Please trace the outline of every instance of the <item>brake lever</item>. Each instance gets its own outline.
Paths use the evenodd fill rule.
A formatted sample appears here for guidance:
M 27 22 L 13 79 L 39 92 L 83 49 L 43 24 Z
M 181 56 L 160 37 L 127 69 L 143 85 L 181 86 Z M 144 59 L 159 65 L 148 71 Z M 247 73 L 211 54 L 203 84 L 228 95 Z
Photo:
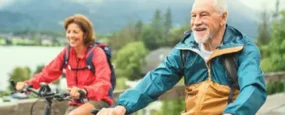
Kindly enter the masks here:
M 13 93 L 17 92 L 16 87 L 16 85 L 14 81 L 12 80 L 10 80 L 10 83 L 12 87 L 12 93 Z
M 78 90 L 78 92 L 80 95 L 79 99 L 81 103 L 85 103 L 86 101 L 83 99 L 87 96 L 86 95 L 83 90 Z
M 95 115 L 100 111 L 98 109 L 94 109 L 90 111 L 92 112 L 91 113 L 94 115 Z
M 62 101 L 67 100 L 69 99 L 65 99 L 69 96 L 69 93 L 68 92 L 65 92 L 61 93 L 56 93 L 54 96 L 54 98 L 58 101 Z

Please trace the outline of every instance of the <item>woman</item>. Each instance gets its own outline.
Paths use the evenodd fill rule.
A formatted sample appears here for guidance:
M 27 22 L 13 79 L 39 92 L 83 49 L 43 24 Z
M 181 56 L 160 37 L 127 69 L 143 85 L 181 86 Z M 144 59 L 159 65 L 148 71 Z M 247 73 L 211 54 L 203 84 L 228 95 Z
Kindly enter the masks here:
M 108 92 L 111 87 L 110 79 L 111 73 L 107 60 L 106 56 L 104 52 L 101 48 L 97 47 L 94 48 L 94 54 L 92 61 L 94 65 L 95 69 L 95 74 L 87 69 L 73 69 L 76 68 L 82 68 L 86 67 L 87 48 L 91 45 L 94 44 L 95 40 L 92 23 L 88 18 L 82 15 L 79 14 L 69 17 L 65 20 L 64 25 L 66 32 L 66 36 L 70 47 L 69 54 L 68 64 L 69 68 L 62 67 L 64 59 L 64 53 L 67 51 L 66 48 L 58 54 L 58 56 L 47 65 L 43 69 L 41 73 L 35 74 L 33 78 L 29 80 L 22 82 L 18 82 L 16 86 L 16 90 L 23 90 L 27 85 L 31 85 L 35 88 L 39 88 L 39 83 L 44 82 L 49 83 L 59 78 L 63 72 L 63 68 L 65 69 L 68 88 L 69 93 L 71 98 L 75 99 L 79 99 L 79 91 L 86 93 L 86 97 L 89 101 L 87 103 L 83 104 L 77 101 L 70 101 L 68 109 L 66 111 L 65 115 L 78 115 L 76 114 L 85 115 L 92 115 L 91 110 L 95 108 L 100 109 L 104 107 L 108 107 L 113 104 L 113 100 L 108 96 Z

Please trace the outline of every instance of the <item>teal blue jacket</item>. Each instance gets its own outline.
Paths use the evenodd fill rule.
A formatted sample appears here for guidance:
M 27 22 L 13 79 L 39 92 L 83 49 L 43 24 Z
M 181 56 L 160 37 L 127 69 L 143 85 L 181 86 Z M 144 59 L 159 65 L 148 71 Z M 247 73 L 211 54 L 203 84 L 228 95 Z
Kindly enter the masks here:
M 184 76 L 184 82 L 186 86 L 193 84 L 202 82 L 208 79 L 208 70 L 204 60 L 199 54 L 194 52 L 190 52 L 186 59 L 186 71 L 183 71 L 181 56 L 181 50 L 193 49 L 199 50 L 198 44 L 194 40 L 193 35 L 190 35 L 189 37 L 178 43 L 172 51 L 161 63 L 157 68 L 147 73 L 141 81 L 135 88 L 127 90 L 118 97 L 117 105 L 123 105 L 127 110 L 128 114 L 136 111 L 143 108 L 152 102 L 158 99 L 158 97 L 170 89 Z M 217 49 L 224 49 L 232 47 L 242 46 L 243 48 L 235 57 L 237 62 L 238 68 L 238 81 L 240 89 L 240 92 L 236 100 L 225 108 L 224 113 L 231 113 L 235 115 L 254 115 L 264 103 L 267 97 L 266 92 L 266 87 L 264 79 L 264 74 L 260 67 L 260 62 L 261 56 L 258 47 L 252 42 L 250 38 L 245 35 L 234 28 L 227 25 L 225 33 L 223 38 L 222 45 L 218 46 Z M 214 58 L 210 60 L 211 65 L 211 69 L 212 81 L 224 85 L 229 85 L 230 83 L 224 65 L 220 63 L 222 55 Z

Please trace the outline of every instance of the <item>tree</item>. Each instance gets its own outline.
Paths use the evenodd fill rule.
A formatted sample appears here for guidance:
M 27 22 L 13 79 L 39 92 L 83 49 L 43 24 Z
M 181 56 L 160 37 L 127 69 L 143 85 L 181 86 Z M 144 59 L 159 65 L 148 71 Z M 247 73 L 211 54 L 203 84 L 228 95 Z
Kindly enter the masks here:
M 158 47 L 165 46 L 165 45 L 167 42 L 166 33 L 166 29 L 164 24 L 164 20 L 161 15 L 161 11 L 157 9 L 154 15 L 153 20 L 151 24 L 151 32 L 152 30 L 153 34 L 151 34 L 153 38 L 156 42 L 156 44 Z
M 285 90 L 285 82 L 283 81 L 268 81 L 266 89 L 267 93 L 267 94 L 272 95 L 270 94 L 280 93 L 285 91 L 284 88 Z
M 16 82 L 23 81 L 29 79 L 31 75 L 31 71 L 30 68 L 26 67 L 17 67 L 13 69 L 11 73 L 9 73 L 9 75 L 10 79 L 14 80 Z
M 37 66 L 35 71 L 34 74 L 40 73 L 45 66 L 44 64 L 40 65 Z
M 136 40 L 136 41 L 139 40 L 139 37 L 143 29 L 143 22 L 141 20 L 137 21 L 137 23 L 135 24 L 135 28 L 134 32 L 135 30 L 134 37 Z
M 259 46 L 262 45 L 267 45 L 269 43 L 270 39 L 270 32 L 269 34 L 270 24 L 269 20 L 270 18 L 269 14 L 265 9 L 261 14 L 261 23 L 259 25 L 258 29 L 259 33 L 257 41 L 257 43 Z
M 185 99 L 183 98 L 178 98 L 180 99 L 172 100 L 164 100 L 163 103 L 161 114 L 162 115 L 173 115 L 183 112 L 185 109 Z
M 144 27 L 142 32 L 140 38 L 144 43 L 149 50 L 154 50 L 162 46 L 165 46 L 166 42 L 167 44 L 167 39 L 166 37 L 164 24 L 163 19 L 161 15 L 161 11 L 157 9 L 158 10 L 156 10 L 151 23 Z
M 163 19 L 161 15 L 161 12 L 158 8 L 155 12 L 154 16 L 152 20 L 152 27 L 156 28 L 157 29 L 163 29 Z
M 261 66 L 262 68 L 265 72 L 269 72 L 284 71 L 285 69 L 285 63 L 284 65 L 285 59 L 285 38 L 284 40 L 285 32 L 285 11 L 284 9 L 281 13 L 281 18 L 275 21 L 272 25 L 272 33 L 271 40 L 266 51 L 266 52 L 268 55 L 268 56 L 263 58 L 261 62 Z
M 150 24 L 144 27 L 142 32 L 140 38 L 143 42 L 145 44 L 146 48 L 150 50 L 154 50 L 160 47 L 160 46 L 157 39 L 159 38 L 155 36 L 159 36 L 160 35 L 156 35 L 160 33 L 156 33 Z
M 169 31 L 172 27 L 172 17 L 171 10 L 172 9 L 168 8 L 166 13 L 165 16 L 165 20 L 164 24 L 166 32 L 167 34 Z
M 133 42 L 129 43 L 121 49 L 119 50 L 115 56 L 114 62 L 115 66 L 115 70 L 118 77 L 125 77 L 129 79 L 130 80 L 136 80 L 141 78 L 143 76 L 140 76 L 142 66 L 146 63 L 145 62 L 144 58 L 148 53 L 149 52 L 145 47 L 143 43 L 144 42 L 137 41 L 139 42 Z
M 140 21 L 135 24 L 131 22 L 129 23 L 118 32 L 114 32 L 111 37 L 110 39 L 111 39 L 110 45 L 112 48 L 113 49 L 119 49 L 126 45 L 127 44 L 131 42 L 137 41 L 138 39 L 139 38 L 135 36 L 139 36 L 141 29 L 143 25 L 142 26 L 142 22 L 140 22 Z
M 168 41 L 169 45 L 169 46 L 174 47 L 178 42 L 183 40 L 184 34 L 185 31 L 189 31 L 190 29 L 189 24 L 187 23 L 179 27 L 173 28 L 170 30 L 168 35 L 169 37 Z
M 12 45 L 12 40 L 7 38 L 5 39 L 6 45 Z
M 43 44 L 41 44 L 40 34 L 34 34 L 33 36 L 32 34 L 33 45 L 39 46 Z

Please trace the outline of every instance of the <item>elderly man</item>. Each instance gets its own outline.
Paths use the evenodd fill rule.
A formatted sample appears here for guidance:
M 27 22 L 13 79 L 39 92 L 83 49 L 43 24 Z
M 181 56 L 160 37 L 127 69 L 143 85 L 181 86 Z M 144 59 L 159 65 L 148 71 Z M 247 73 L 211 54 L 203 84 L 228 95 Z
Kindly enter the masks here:
M 155 101 L 158 97 L 171 88 L 184 76 L 185 84 L 187 86 L 185 90 L 186 96 L 186 110 L 181 114 L 184 115 L 254 115 L 263 104 L 266 99 L 265 83 L 263 73 L 259 66 L 261 57 L 258 47 L 245 35 L 227 24 L 227 7 L 226 0 L 196 0 L 193 5 L 191 15 L 191 23 L 192 31 L 187 34 L 183 41 L 177 44 L 173 50 L 157 68 L 149 72 L 139 84 L 133 89 L 129 89 L 119 96 L 116 107 L 112 108 L 106 108 L 101 110 L 97 115 L 123 115 L 132 113 L 146 106 L 151 102 Z M 235 54 L 234 57 L 237 67 L 237 83 L 239 88 L 232 93 L 232 101 L 229 101 L 229 97 L 232 87 L 229 76 L 226 71 L 226 68 L 222 62 L 223 57 L 228 54 Z M 185 60 L 183 61 L 182 52 L 187 51 Z

